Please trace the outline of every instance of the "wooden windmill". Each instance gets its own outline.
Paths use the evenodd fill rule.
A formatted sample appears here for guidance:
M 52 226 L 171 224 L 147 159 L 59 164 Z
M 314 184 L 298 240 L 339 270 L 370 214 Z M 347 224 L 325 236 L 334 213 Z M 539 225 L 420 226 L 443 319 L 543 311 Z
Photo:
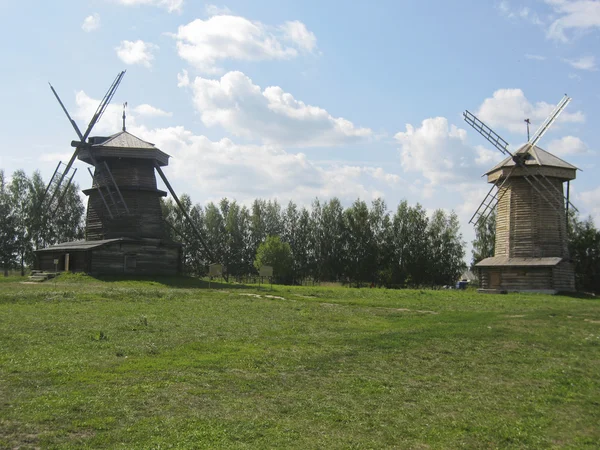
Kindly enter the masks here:
M 524 291 L 547 292 L 574 291 L 574 267 L 569 258 L 567 228 L 567 217 L 569 206 L 574 207 L 568 198 L 570 181 L 576 178 L 576 167 L 540 148 L 536 145 L 571 100 L 566 94 L 553 111 L 529 140 L 514 153 L 509 151 L 507 142 L 469 111 L 463 112 L 464 120 L 507 157 L 486 173 L 488 182 L 493 185 L 469 222 L 478 225 L 496 209 L 496 228 L 495 255 L 476 264 L 479 274 L 481 291 Z M 567 194 L 565 198 L 563 186 L 567 182 Z
M 204 248 L 209 260 L 213 258 L 201 235 L 182 206 L 161 167 L 168 165 L 169 155 L 147 142 L 126 131 L 124 109 L 122 131 L 108 137 L 89 137 L 93 128 L 108 106 L 125 72 L 120 72 L 110 87 L 92 118 L 85 133 L 82 134 L 52 86 L 53 92 L 76 132 L 79 139 L 70 143 L 75 149 L 71 158 L 67 164 L 59 163 L 47 188 L 43 204 L 50 212 L 50 216 L 55 214 L 74 175 L 73 164 L 76 158 L 92 166 L 88 170 L 92 178 L 92 187 L 83 191 L 88 200 L 84 241 L 62 243 L 37 251 L 38 268 L 44 270 L 63 270 L 99 273 L 173 274 L 180 271 L 181 244 L 171 241 L 166 232 L 160 201 L 167 193 L 157 189 L 155 171 L 158 173 Z

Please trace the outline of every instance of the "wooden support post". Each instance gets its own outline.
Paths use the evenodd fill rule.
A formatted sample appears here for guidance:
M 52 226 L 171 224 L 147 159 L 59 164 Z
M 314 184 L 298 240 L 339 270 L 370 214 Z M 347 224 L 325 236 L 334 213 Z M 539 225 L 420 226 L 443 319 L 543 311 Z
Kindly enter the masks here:
M 155 167 L 159 175 L 165 184 L 170 193 L 184 215 L 203 247 L 210 261 L 215 261 L 214 257 L 209 249 L 202 236 L 189 216 L 187 212 L 184 208 L 163 172 L 159 165 L 155 163 Z

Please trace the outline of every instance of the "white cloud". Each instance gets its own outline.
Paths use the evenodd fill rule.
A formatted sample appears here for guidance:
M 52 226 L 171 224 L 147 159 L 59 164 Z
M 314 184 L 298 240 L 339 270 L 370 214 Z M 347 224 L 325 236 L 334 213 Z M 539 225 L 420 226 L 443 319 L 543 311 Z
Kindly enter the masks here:
M 317 40 L 315 35 L 307 29 L 304 23 L 297 21 L 287 21 L 280 27 L 283 32 L 284 39 L 285 39 L 297 45 L 297 47 L 307 52 L 311 52 L 316 49 Z
M 359 197 L 368 200 L 381 196 L 386 187 L 393 186 L 397 188 L 403 182 L 399 175 L 388 172 L 383 168 L 366 165 L 338 164 L 328 164 L 324 166 L 312 161 L 303 153 L 290 152 L 277 145 L 239 145 L 228 139 L 213 141 L 202 135 L 196 135 L 180 126 L 174 127 L 149 129 L 140 122 L 145 118 L 138 111 L 140 107 L 133 107 L 127 119 L 127 131 L 153 144 L 173 157 L 165 172 L 176 190 L 181 193 L 186 192 L 196 201 L 217 200 L 225 196 L 247 204 L 257 197 L 276 198 L 287 202 L 290 198 L 301 204 L 310 204 L 315 197 L 328 198 L 335 196 L 348 203 Z M 96 126 L 92 135 L 109 135 L 120 131 L 122 108 L 118 105 L 109 105 L 101 120 Z M 81 91 L 76 94 L 76 109 L 73 115 L 80 123 L 87 123 L 97 107 L 99 100 L 91 98 Z
M 568 78 L 573 80 L 580 81 L 581 81 L 581 76 L 577 74 L 573 73 L 570 73 L 568 76 Z
M 227 60 L 252 61 L 290 59 L 298 56 L 299 51 L 312 52 L 316 47 L 316 39 L 313 33 L 308 31 L 303 23 L 297 21 L 293 22 L 287 22 L 279 27 L 268 27 L 259 22 L 253 22 L 243 17 L 230 15 L 215 15 L 206 20 L 198 19 L 179 27 L 177 33 L 172 36 L 177 40 L 176 46 L 179 56 L 186 61 L 205 73 L 220 73 L 224 70 L 217 66 L 217 62 Z
M 576 69 L 582 70 L 593 71 L 597 70 L 596 64 L 594 56 L 586 56 L 573 60 L 567 59 L 563 60 Z
M 541 61 L 546 60 L 546 57 L 541 55 L 531 54 L 525 54 L 525 58 L 527 59 Z
M 166 9 L 169 13 L 176 12 L 181 12 L 184 4 L 184 0 L 115 0 L 119 3 L 126 6 L 130 6 L 147 5 L 160 7 Z
M 95 14 L 90 15 L 85 18 L 83 23 L 81 27 L 85 32 L 91 32 L 96 30 L 100 28 L 101 22 L 100 17 L 98 13 L 93 13 Z
M 108 105 L 100 121 L 95 126 L 91 136 L 106 135 L 111 135 L 121 130 L 122 126 L 122 105 L 113 103 Z M 83 91 L 78 91 L 75 97 L 76 109 L 73 115 L 80 125 L 87 126 L 101 100 L 94 99 L 90 97 Z M 132 106 L 127 114 L 127 129 L 129 130 L 138 128 L 138 117 L 161 116 L 170 116 L 172 113 L 165 112 L 160 109 L 148 104 L 142 104 L 137 106 Z M 85 129 L 81 128 L 81 132 L 84 133 Z
M 541 124 L 556 106 L 545 102 L 539 102 L 532 104 L 525 96 L 521 89 L 499 89 L 493 93 L 493 96 L 484 100 L 476 114 L 477 117 L 489 126 L 493 128 L 503 128 L 515 133 L 524 134 L 526 130 L 524 120 L 528 117 L 534 126 Z M 557 123 L 579 123 L 584 122 L 585 118 L 584 114 L 580 111 L 571 113 L 567 111 L 563 111 L 557 120 Z
M 598 226 L 600 223 L 600 186 L 592 190 L 586 191 L 576 194 L 576 198 L 578 202 L 583 205 L 589 214 L 593 217 L 595 225 Z
M 220 7 L 213 4 L 209 4 L 205 5 L 205 11 L 208 16 L 223 15 L 227 15 L 231 14 L 231 10 L 228 7 L 224 6 Z
M 424 119 L 420 127 L 416 128 L 410 124 L 406 124 L 406 131 L 396 133 L 395 138 L 400 145 L 401 164 L 405 171 L 421 173 L 430 183 L 430 187 L 443 184 L 446 186 L 463 183 L 473 179 L 480 174 L 480 170 L 477 166 L 495 162 L 502 157 L 501 153 L 495 153 L 480 147 L 474 148 L 467 143 L 467 131 L 448 124 L 448 120 L 444 117 Z
M 134 111 L 140 115 L 144 116 L 153 117 L 168 117 L 172 116 L 172 112 L 167 112 L 148 104 L 142 104 L 135 107 Z
M 148 68 L 152 67 L 152 61 L 154 60 L 154 56 L 152 52 L 159 48 L 156 45 L 139 40 L 135 41 L 131 41 L 123 40 L 119 46 L 115 48 L 118 57 L 125 63 L 131 65 L 136 64 L 140 64 Z
M 571 155 L 588 153 L 589 150 L 585 143 L 579 138 L 574 136 L 566 136 L 562 138 L 550 141 L 546 146 L 547 150 L 551 153 L 558 155 L 556 156 Z
M 547 31 L 547 37 L 551 39 L 563 42 L 568 42 L 572 36 L 567 36 L 568 33 L 579 33 L 596 28 L 600 28 L 600 2 L 596 0 L 545 0 L 551 6 L 559 17 L 552 22 Z
M 177 86 L 180 87 L 185 87 L 189 86 L 190 82 L 189 76 L 187 70 L 183 69 L 182 72 L 177 74 Z
M 312 162 L 302 153 L 291 153 L 277 146 L 267 145 L 239 145 L 227 138 L 214 142 L 202 135 L 195 135 L 181 127 L 175 127 L 150 130 L 141 127 L 131 132 L 155 144 L 173 157 L 167 172 L 171 179 L 187 186 L 202 197 L 214 200 L 223 197 L 233 198 L 245 204 L 257 197 L 277 198 L 284 201 L 292 199 L 302 204 L 309 204 L 315 197 L 328 198 L 335 196 L 349 203 L 358 197 L 372 199 L 381 195 L 381 188 L 391 183 L 397 185 L 400 181 L 399 176 L 385 172 L 383 168 L 345 165 L 323 168 Z
M 497 9 L 499 10 L 502 15 L 511 20 L 523 20 L 528 22 L 534 25 L 543 25 L 543 22 L 538 15 L 528 7 L 513 7 L 508 1 L 504 0 L 497 5 Z
M 242 72 L 229 72 L 219 79 L 208 79 L 197 77 L 190 85 L 193 92 L 193 101 L 203 123 L 208 126 L 220 126 L 234 135 L 261 141 L 268 144 L 276 144 L 292 146 L 331 146 L 358 142 L 373 135 L 369 128 L 357 128 L 352 122 L 340 117 L 334 117 L 324 109 L 306 104 L 296 99 L 280 87 L 272 86 L 263 90 Z

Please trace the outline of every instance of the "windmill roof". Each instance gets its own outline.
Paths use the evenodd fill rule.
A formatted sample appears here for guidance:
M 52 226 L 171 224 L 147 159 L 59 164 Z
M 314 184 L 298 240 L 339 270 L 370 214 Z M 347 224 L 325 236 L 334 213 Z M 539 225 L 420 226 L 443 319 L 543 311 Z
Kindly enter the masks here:
M 137 137 L 126 131 L 122 131 L 109 137 L 104 140 L 100 140 L 100 142 L 92 145 L 92 147 L 97 148 L 105 147 L 118 148 L 125 148 L 148 149 L 155 149 L 154 144 L 147 142 Z
M 476 267 L 493 267 L 497 266 L 520 267 L 530 267 L 534 266 L 541 267 L 551 267 L 556 265 L 563 261 L 563 258 L 559 257 L 528 258 L 522 257 L 517 257 L 497 256 L 495 257 L 490 257 L 483 260 L 476 264 Z
M 50 246 L 36 251 L 37 252 L 71 250 L 86 250 L 95 248 L 112 243 L 116 242 L 127 241 L 132 241 L 132 239 L 126 238 L 113 238 L 115 239 L 95 240 L 90 241 L 84 240 L 74 241 L 61 243 Z
M 526 153 L 530 156 L 525 161 L 526 166 L 536 165 L 563 168 L 577 170 L 578 168 L 539 147 L 535 146 L 532 147 L 528 144 L 524 144 L 518 149 L 516 153 Z M 487 172 L 486 175 L 496 171 L 504 167 L 511 167 L 515 165 L 515 163 L 511 157 L 507 157 Z

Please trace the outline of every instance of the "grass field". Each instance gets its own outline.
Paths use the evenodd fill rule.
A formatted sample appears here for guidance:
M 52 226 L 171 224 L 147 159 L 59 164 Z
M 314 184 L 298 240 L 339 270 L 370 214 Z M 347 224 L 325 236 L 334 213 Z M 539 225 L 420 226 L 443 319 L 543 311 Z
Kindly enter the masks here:
M 358 448 L 598 448 L 600 441 L 600 303 L 597 299 L 536 295 L 484 295 L 469 291 L 432 291 L 301 287 L 245 288 L 233 285 L 207 285 L 191 279 L 152 281 L 103 281 L 81 276 L 65 276 L 42 284 L 22 284 L 20 278 L 0 279 L 0 448 L 288 448 L 311 449 Z

